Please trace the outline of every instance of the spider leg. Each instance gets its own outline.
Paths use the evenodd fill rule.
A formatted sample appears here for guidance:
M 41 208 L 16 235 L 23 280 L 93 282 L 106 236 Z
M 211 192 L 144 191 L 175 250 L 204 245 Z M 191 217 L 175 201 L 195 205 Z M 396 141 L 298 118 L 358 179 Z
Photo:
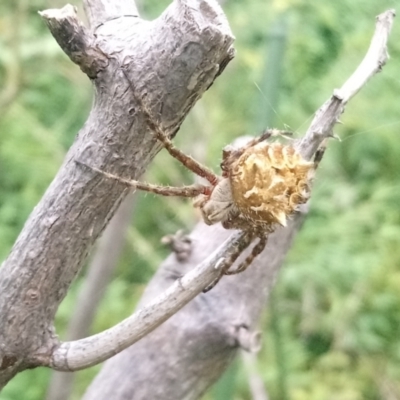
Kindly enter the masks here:
M 250 140 L 242 146 L 240 148 L 236 148 L 236 146 L 230 145 L 225 146 L 223 150 L 223 161 L 220 168 L 224 169 L 224 161 L 232 158 L 237 159 L 248 149 L 263 141 L 267 140 L 274 135 L 275 129 L 269 129 L 264 131 L 261 135 L 254 138 Z
M 209 182 L 214 186 L 218 183 L 219 177 L 211 170 L 207 167 L 200 163 L 191 156 L 187 155 L 176 147 L 172 142 L 162 131 L 155 123 L 150 120 L 150 117 L 146 109 L 145 113 L 149 116 L 148 124 L 150 128 L 155 132 L 158 140 L 163 143 L 164 147 L 169 153 L 173 157 L 192 172 L 205 179 Z
M 207 195 L 211 193 L 211 188 L 207 186 L 201 185 L 191 185 L 179 187 L 166 186 L 162 186 L 145 183 L 133 180 L 128 180 L 106 172 L 75 159 L 75 162 L 88 168 L 108 178 L 119 182 L 127 186 L 140 190 L 150 192 L 161 195 L 166 196 L 193 197 L 203 194 Z
M 136 93 L 135 89 L 132 83 L 129 79 L 123 67 L 120 67 L 134 95 L 140 106 L 141 110 L 145 117 L 148 127 L 154 132 L 157 139 L 163 144 L 165 149 L 169 152 L 169 154 L 194 173 L 204 178 L 214 186 L 219 182 L 219 178 L 212 170 L 200 163 L 190 156 L 187 155 L 177 148 L 172 142 L 152 116 L 149 110 L 147 109 L 142 100 Z
M 251 140 L 244 146 L 244 150 L 245 150 L 259 143 L 267 140 L 272 137 L 276 136 L 280 136 L 285 138 L 287 139 L 291 139 L 293 135 L 293 132 L 289 131 L 285 131 L 276 129 L 266 129 L 261 135 Z
M 209 291 L 216 286 L 217 283 L 219 282 L 223 275 L 226 275 L 226 271 L 230 268 L 240 255 L 251 243 L 254 238 L 253 234 L 248 231 L 235 249 L 230 255 L 228 259 L 224 260 L 223 264 L 220 270 L 221 272 L 219 276 L 208 286 L 202 291 L 205 293 Z
M 268 237 L 266 236 L 262 236 L 259 241 L 254 247 L 250 255 L 246 257 L 246 259 L 235 269 L 231 271 L 232 270 L 227 270 L 223 273 L 226 275 L 234 275 L 239 273 L 242 272 L 248 268 L 253 261 L 264 249 L 267 243 Z
M 226 146 L 223 150 L 222 157 L 223 160 L 220 166 L 223 172 L 223 177 L 228 177 L 231 163 L 239 158 L 245 151 L 261 142 L 265 141 L 274 136 L 281 136 L 287 139 L 291 139 L 291 136 L 293 136 L 293 133 L 289 131 L 283 131 L 276 129 L 267 129 L 259 136 L 254 138 L 247 142 L 243 147 L 237 148 L 231 145 Z

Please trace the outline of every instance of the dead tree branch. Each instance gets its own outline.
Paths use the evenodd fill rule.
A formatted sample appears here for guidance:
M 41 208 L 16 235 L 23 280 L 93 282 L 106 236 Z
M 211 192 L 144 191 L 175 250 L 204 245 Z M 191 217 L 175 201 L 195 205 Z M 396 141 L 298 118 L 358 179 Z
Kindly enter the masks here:
M 222 373 L 242 344 L 243 328 L 251 333 L 255 331 L 258 319 L 268 294 L 303 216 L 298 214 L 287 228 L 280 229 L 271 235 L 266 249 L 255 261 L 251 268 L 238 276 L 224 277 L 218 285 L 208 293 L 201 294 L 156 330 L 129 348 L 107 362 L 86 393 L 84 400 L 121 399 L 197 399 Z M 332 130 L 349 99 L 357 93 L 369 78 L 379 71 L 387 56 L 386 42 L 393 22 L 394 11 L 390 10 L 378 16 L 376 29 L 370 48 L 361 66 L 332 97 L 318 110 L 306 135 L 297 145 L 304 157 L 311 158 L 323 141 L 332 136 Z M 178 275 L 186 271 L 190 273 L 197 271 L 206 276 L 206 269 L 200 272 L 198 265 L 205 255 L 214 251 L 230 234 L 218 226 L 209 227 L 199 224 L 191 235 L 193 247 L 190 257 L 180 264 L 173 254 L 164 262 L 150 284 L 139 306 L 139 315 L 145 310 L 149 310 L 165 295 L 157 296 L 167 288 L 169 295 L 175 286 L 174 303 L 185 296 L 177 282 L 171 285 Z
M 145 121 L 127 78 L 136 85 L 135 91 L 173 136 L 188 112 L 233 56 L 232 44 L 233 38 L 222 11 L 214 0 L 176 0 L 157 20 L 149 22 L 133 16 L 134 6 L 127 6 L 132 0 L 87 0 L 85 4 L 92 27 L 88 30 L 78 20 L 74 9 L 70 5 L 60 10 L 49 10 L 41 13 L 56 40 L 71 59 L 92 79 L 95 90 L 94 104 L 88 119 L 77 137 L 57 175 L 26 223 L 9 256 L 0 270 L 0 389 L 18 372 L 39 365 L 48 365 L 61 357 L 53 357 L 54 350 L 58 348 L 59 342 L 53 327 L 54 316 L 72 281 L 79 271 L 88 253 L 121 202 L 129 192 L 125 186 L 102 177 L 89 174 L 74 161 L 83 160 L 102 169 L 130 179 L 138 179 L 160 148 L 159 144 Z M 105 352 L 100 358 L 94 348 L 85 361 L 73 358 L 72 366 L 78 368 L 92 363 L 94 358 L 104 360 Z M 108 348 L 106 352 L 109 356 L 117 350 Z M 80 349 L 80 342 L 69 347 Z
M 365 57 L 355 71 L 340 89 L 334 90 L 332 97 L 318 110 L 311 124 L 304 137 L 299 143 L 298 148 L 304 157 L 310 159 L 324 140 L 332 136 L 334 126 L 338 121 L 347 103 L 367 82 L 372 77 L 377 73 L 381 71 L 388 58 L 387 43 L 395 15 L 395 10 L 391 9 L 377 16 L 376 21 L 376 29 Z
M 73 62 L 80 66 L 83 72 L 87 74 L 89 78 L 96 78 L 97 74 L 107 66 L 108 60 L 106 56 L 94 44 L 95 39 L 91 32 L 78 20 L 76 8 L 70 5 L 66 5 L 63 9 L 50 9 L 39 13 L 46 23 L 49 29 L 62 49 L 70 58 Z
M 130 194 L 124 200 L 116 213 L 105 230 L 97 245 L 95 253 L 88 267 L 88 270 L 81 288 L 75 302 L 76 306 L 68 325 L 66 336 L 66 340 L 75 340 L 80 339 L 88 335 L 93 321 L 101 301 L 112 278 L 113 273 L 118 263 L 125 241 L 126 232 L 130 224 L 135 194 Z M 47 400 L 68 400 L 72 390 L 75 374 L 71 372 L 64 372 L 54 371 L 52 375 L 46 397 Z
M 96 365 L 121 351 L 140 339 L 174 314 L 197 295 L 219 275 L 218 262 L 235 249 L 241 239 L 242 233 L 235 233 L 222 246 L 203 262 L 182 277 L 178 279 L 166 290 L 152 302 L 112 328 L 84 339 L 63 343 L 53 352 L 50 365 L 53 369 L 74 371 Z

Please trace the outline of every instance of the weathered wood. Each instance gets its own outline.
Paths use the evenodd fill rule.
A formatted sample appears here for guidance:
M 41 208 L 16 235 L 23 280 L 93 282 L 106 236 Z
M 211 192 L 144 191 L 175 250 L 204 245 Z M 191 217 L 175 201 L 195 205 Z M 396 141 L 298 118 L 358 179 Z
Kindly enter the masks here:
M 232 58 L 232 35 L 222 12 L 213 0 L 196 0 L 176 1 L 155 21 L 149 22 L 125 14 L 127 0 L 97 1 L 87 0 L 86 7 L 91 13 L 92 30 L 85 29 L 78 20 L 72 7 L 46 11 L 41 14 L 64 51 L 93 79 L 95 94 L 94 104 L 88 119 L 77 137 L 56 177 L 26 223 L 9 256 L 0 270 L 0 389 L 16 373 L 26 368 L 48 363 L 53 350 L 59 344 L 53 328 L 55 313 L 92 246 L 129 190 L 124 185 L 101 176 L 77 164 L 74 160 L 78 159 L 126 178 L 137 179 L 161 147 L 149 129 L 127 78 L 134 84 L 136 93 L 171 135 L 175 134 L 184 118 L 196 101 L 212 83 L 222 66 Z
M 236 276 L 223 277 L 216 287 L 206 294 L 201 294 L 165 323 L 133 346 L 107 361 L 85 394 L 84 400 L 105 400 L 111 398 L 115 400 L 174 400 L 178 399 L 197 400 L 220 376 L 240 348 L 248 348 L 249 338 L 256 336 L 257 322 L 285 255 L 304 216 L 298 214 L 287 228 L 282 228 L 270 235 L 266 249 L 254 262 L 248 270 Z M 317 112 L 306 135 L 297 145 L 304 156 L 310 158 L 324 141 L 332 135 L 332 130 L 347 103 L 373 75 L 379 72 L 387 57 L 386 45 L 395 12 L 390 10 L 378 16 L 375 33 L 366 57 L 351 77 Z M 208 254 L 212 253 L 229 234 L 218 226 L 209 227 L 199 224 L 191 235 L 193 247 L 191 255 L 185 262 L 179 263 L 173 254 L 163 263 L 148 287 L 138 309 L 149 303 L 169 286 L 181 274 L 196 267 Z
M 258 348 L 257 341 L 257 326 L 260 315 L 284 258 L 292 243 L 292 239 L 303 217 L 299 214 L 296 219 L 290 222 L 287 228 L 281 228 L 270 236 L 267 246 L 263 254 L 256 259 L 248 270 L 236 276 L 226 276 L 211 290 L 198 296 L 161 326 L 131 347 L 106 362 L 102 370 L 94 380 L 85 395 L 84 400 L 126 399 L 145 400 L 197 399 L 216 381 L 232 360 L 239 348 Z M 179 276 L 195 267 L 223 241 L 233 234 L 218 225 L 210 227 L 200 223 L 190 236 L 193 246 L 191 255 L 186 262 L 179 263 L 174 255 L 169 256 L 160 268 L 146 290 L 138 308 L 151 302 L 158 294 L 163 292 Z

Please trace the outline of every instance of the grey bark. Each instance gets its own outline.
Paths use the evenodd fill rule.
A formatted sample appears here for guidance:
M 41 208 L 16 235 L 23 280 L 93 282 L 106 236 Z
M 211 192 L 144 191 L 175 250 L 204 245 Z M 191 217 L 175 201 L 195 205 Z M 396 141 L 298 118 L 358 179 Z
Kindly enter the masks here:
M 100 302 L 103 297 L 119 259 L 125 242 L 125 235 L 131 221 L 134 194 L 130 194 L 124 200 L 116 213 L 105 230 L 103 235 L 100 239 L 93 258 L 90 263 L 83 283 L 77 298 L 75 310 L 68 325 L 66 337 L 67 340 L 73 340 L 82 338 L 88 335 L 91 326 Z M 71 393 L 75 374 L 72 372 L 64 372 L 54 371 L 52 375 L 46 397 L 47 400 L 67 400 Z
M 53 326 L 55 313 L 91 248 L 129 191 L 126 186 L 92 173 L 78 165 L 75 160 L 80 159 L 99 168 L 130 179 L 139 178 L 160 147 L 149 128 L 139 106 L 138 98 L 142 98 L 150 111 L 173 137 L 182 121 L 198 98 L 203 94 L 233 55 L 231 46 L 233 39 L 224 16 L 213 1 L 199 0 L 175 1 L 157 20 L 150 22 L 141 20 L 128 11 L 128 16 L 124 17 L 131 1 L 123 0 L 114 1 L 88 0 L 85 4 L 92 27 L 88 30 L 78 20 L 72 7 L 68 6 L 61 10 L 49 10 L 41 14 L 63 50 L 93 80 L 95 93 L 93 108 L 87 121 L 77 137 L 56 177 L 27 221 L 10 254 L 0 270 L 0 389 L 18 372 L 39 365 L 49 365 L 53 352 L 59 345 Z M 135 96 L 127 79 L 135 86 Z
M 125 351 L 107 361 L 99 374 L 92 383 L 83 399 L 88 400 L 101 399 L 162 399 L 166 400 L 179 399 L 197 399 L 212 383 L 216 381 L 232 360 L 238 348 L 245 348 L 249 350 L 258 346 L 257 322 L 277 273 L 285 255 L 291 244 L 293 236 L 302 218 L 298 216 L 287 229 L 280 229 L 270 237 L 266 250 L 255 260 L 250 269 L 237 276 L 224 277 L 215 288 L 207 293 L 202 293 L 161 326 Z M 190 236 L 193 246 L 190 258 L 185 262 L 179 263 L 174 255 L 169 256 L 160 268 L 146 290 L 138 308 L 146 304 L 170 285 L 178 277 L 200 263 L 206 254 L 212 253 L 231 233 L 218 226 L 209 227 L 200 222 Z
M 255 342 L 257 321 L 287 251 L 302 219 L 302 215 L 297 215 L 287 228 L 278 230 L 270 236 L 267 247 L 247 271 L 237 276 L 224 277 L 218 285 L 208 293 L 201 294 L 161 326 L 139 342 L 107 361 L 86 392 L 84 400 L 105 400 L 111 398 L 115 400 L 139 400 L 146 399 L 181 400 L 198 399 L 220 376 L 240 348 L 251 350 L 257 347 Z M 339 90 L 335 90 L 333 95 L 317 112 L 304 138 L 296 146 L 305 158 L 311 158 L 317 148 L 333 135 L 333 128 L 347 103 L 371 77 L 381 70 L 387 59 L 386 44 L 395 13 L 390 10 L 378 16 L 375 34 L 365 58 L 353 74 Z M 173 254 L 163 263 L 148 287 L 139 305 L 139 309 L 149 303 L 169 286 L 179 275 L 189 271 L 215 250 L 230 233 L 218 226 L 208 227 L 201 223 L 196 227 L 191 236 L 193 246 L 191 255 L 186 262 L 179 263 Z

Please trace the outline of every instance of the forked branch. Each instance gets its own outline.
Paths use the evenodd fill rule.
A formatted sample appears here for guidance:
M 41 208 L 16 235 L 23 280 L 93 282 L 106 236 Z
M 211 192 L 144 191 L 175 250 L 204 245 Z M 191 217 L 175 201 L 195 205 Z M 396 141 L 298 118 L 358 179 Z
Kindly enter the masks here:
M 73 160 L 82 159 L 107 171 L 136 180 L 140 177 L 161 147 L 145 122 L 136 98 L 132 93 L 121 68 L 136 85 L 137 94 L 146 99 L 151 112 L 158 116 L 161 124 L 176 133 L 185 117 L 195 103 L 210 86 L 232 56 L 233 37 L 223 12 L 215 0 L 175 0 L 155 21 L 146 21 L 136 17 L 136 9 L 132 0 L 86 0 L 91 28 L 86 28 L 77 18 L 75 9 L 69 5 L 61 10 L 49 10 L 41 13 L 54 36 L 65 52 L 91 79 L 95 87 L 93 107 L 85 124 L 77 136 L 55 178 L 25 224 L 8 257 L 0 269 L 0 316 L 5 323 L 0 324 L 0 389 L 19 371 L 40 365 L 50 365 L 51 355 L 59 343 L 53 327 L 56 312 L 96 240 L 101 234 L 117 208 L 130 191 L 127 187 L 87 172 Z M 171 96 L 171 82 L 179 82 Z
M 108 63 L 108 59 L 99 49 L 94 46 L 94 38 L 91 32 L 78 20 L 76 8 L 70 5 L 66 5 L 61 9 L 49 9 L 39 13 L 47 25 L 57 42 L 65 53 L 68 55 L 73 62 L 80 66 L 83 72 L 87 74 L 89 78 L 95 78 L 99 72 L 106 67 Z
M 106 359 L 112 355 L 134 343 L 163 322 L 186 304 L 215 280 L 219 273 L 215 266 L 220 266 L 222 260 L 229 256 L 236 247 L 240 246 L 245 234 L 241 233 L 234 233 L 222 246 L 202 263 L 171 285 L 166 291 L 123 322 L 108 330 L 88 338 L 71 342 L 62 343 L 54 352 L 47 364 L 56 369 L 65 370 L 77 370 L 97 363 Z M 324 140 L 332 136 L 332 130 L 347 103 L 373 75 L 380 71 L 387 58 L 387 42 L 395 14 L 393 10 L 388 10 L 377 18 L 376 30 L 367 54 L 359 67 L 340 89 L 335 91 L 333 95 L 317 112 L 305 136 L 297 145 L 303 156 L 310 159 Z
M 54 352 L 49 366 L 55 369 L 65 371 L 75 371 L 95 365 L 118 353 L 149 333 L 175 313 L 202 291 L 207 285 L 218 277 L 220 273 L 219 269 L 225 257 L 229 257 L 230 253 L 235 252 L 240 243 L 243 234 L 238 232 L 234 234 L 203 262 L 194 269 L 175 281 L 168 289 L 147 306 L 140 310 L 110 329 L 84 339 L 63 343 Z
M 367 81 L 377 73 L 381 71 L 388 58 L 387 43 L 395 15 L 395 10 L 390 9 L 376 17 L 376 28 L 368 50 L 364 58 L 355 71 L 340 89 L 334 90 L 332 97 L 322 105 L 316 114 L 310 126 L 305 135 L 298 144 L 298 149 L 303 156 L 310 160 L 324 140 L 332 136 L 334 126 L 338 121 L 340 116 L 343 112 L 346 104 L 367 82 Z

